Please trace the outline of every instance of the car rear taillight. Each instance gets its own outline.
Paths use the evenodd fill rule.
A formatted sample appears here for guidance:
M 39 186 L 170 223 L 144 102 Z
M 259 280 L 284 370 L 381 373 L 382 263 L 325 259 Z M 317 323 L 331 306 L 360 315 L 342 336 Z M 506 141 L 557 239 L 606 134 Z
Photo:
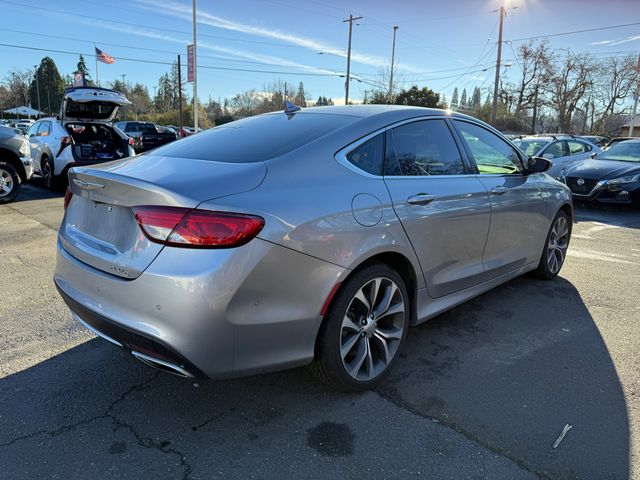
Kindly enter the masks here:
M 72 198 L 73 194 L 69 188 L 67 188 L 64 198 L 64 210 L 66 211 L 70 202 Z
M 71 144 L 71 137 L 67 136 L 64 136 L 60 138 L 61 146 L 65 146 Z
M 245 214 L 200 210 L 178 207 L 146 206 L 133 207 L 135 218 L 147 238 L 154 242 L 176 247 L 197 248 L 225 248 L 241 246 L 253 239 L 260 232 L 264 225 L 264 221 L 261 217 Z
M 129 137 L 128 140 L 128 144 L 133 147 L 135 145 L 135 141 L 133 137 Z

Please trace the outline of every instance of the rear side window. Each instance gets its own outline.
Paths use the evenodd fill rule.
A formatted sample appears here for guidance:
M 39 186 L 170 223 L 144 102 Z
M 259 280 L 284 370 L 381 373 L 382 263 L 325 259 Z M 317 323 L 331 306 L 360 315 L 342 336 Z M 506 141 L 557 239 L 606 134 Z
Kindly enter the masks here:
M 587 148 L 587 145 L 577 141 L 569 141 L 567 142 L 569 150 L 571 156 L 572 155 L 588 152 L 591 148 Z
M 383 151 L 384 145 L 383 134 L 380 134 L 367 141 L 355 149 L 348 153 L 346 157 L 348 161 L 360 169 L 373 175 L 382 175 Z
M 443 120 L 425 120 L 402 125 L 391 130 L 387 137 L 388 146 L 385 161 L 384 174 L 388 176 L 421 176 L 444 175 L 457 175 L 466 173 L 462 158 L 449 129 Z
M 40 136 L 48 136 L 50 132 L 50 130 L 51 122 L 45 121 L 43 121 L 40 125 L 38 129 L 37 135 Z
M 270 159 L 290 152 L 329 133 L 356 121 L 359 117 L 329 114 L 299 113 L 289 116 L 282 112 L 252 117 L 232 122 L 153 150 L 153 155 L 236 163 L 250 163 Z

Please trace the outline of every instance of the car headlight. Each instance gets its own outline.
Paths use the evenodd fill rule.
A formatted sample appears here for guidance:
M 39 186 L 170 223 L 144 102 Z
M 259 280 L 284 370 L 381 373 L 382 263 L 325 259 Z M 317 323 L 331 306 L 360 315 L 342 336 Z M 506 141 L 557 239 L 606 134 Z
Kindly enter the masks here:
M 636 174 L 636 175 L 621 177 L 609 180 L 608 180 L 607 184 L 611 185 L 614 184 L 621 184 L 632 183 L 637 181 L 640 180 L 640 174 Z
M 30 145 L 29 141 L 24 141 L 19 149 L 19 152 L 23 155 L 21 156 L 29 157 L 30 155 Z

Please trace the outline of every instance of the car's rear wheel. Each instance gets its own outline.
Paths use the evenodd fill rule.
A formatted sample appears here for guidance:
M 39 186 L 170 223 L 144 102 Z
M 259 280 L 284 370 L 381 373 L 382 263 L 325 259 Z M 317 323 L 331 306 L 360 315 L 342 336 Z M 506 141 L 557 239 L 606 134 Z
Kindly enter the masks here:
M 539 264 L 535 273 L 537 277 L 548 280 L 556 277 L 560 271 L 564 263 L 569 244 L 571 232 L 571 221 L 569 216 L 564 210 L 560 210 L 556 215 L 552 223 L 546 239 L 545 246 Z
M 410 304 L 406 286 L 399 274 L 384 264 L 372 264 L 353 274 L 342 286 L 334 298 L 320 330 L 312 369 L 318 378 L 335 388 L 344 391 L 363 391 L 374 387 L 380 382 L 393 363 L 405 339 L 409 323 Z
M 18 194 L 21 188 L 21 183 L 20 178 L 14 166 L 7 162 L 0 161 L 0 204 L 5 204 L 14 200 Z
M 46 188 L 51 190 L 55 190 L 59 188 L 59 180 L 55 173 L 54 165 L 52 160 L 48 157 L 44 156 L 42 160 L 42 174 Z

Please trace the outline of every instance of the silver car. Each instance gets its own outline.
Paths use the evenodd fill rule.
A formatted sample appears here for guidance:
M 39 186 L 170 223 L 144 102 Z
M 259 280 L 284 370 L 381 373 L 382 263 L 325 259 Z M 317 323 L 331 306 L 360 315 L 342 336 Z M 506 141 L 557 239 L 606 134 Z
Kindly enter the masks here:
M 514 140 L 514 144 L 524 152 L 527 156 L 533 156 L 542 157 L 552 161 L 552 165 L 547 172 L 553 178 L 559 179 L 563 171 L 580 161 L 590 158 L 602 151 L 601 148 L 591 143 L 583 137 L 578 137 L 571 135 L 539 135 L 520 137 Z
M 432 109 L 384 106 L 319 107 L 272 113 L 237 121 L 158 148 L 149 154 L 92 167 L 75 167 L 69 171 L 70 189 L 65 197 L 66 213 L 59 232 L 55 283 L 75 318 L 109 342 L 124 348 L 145 363 L 179 375 L 218 378 L 247 375 L 309 364 L 320 378 L 341 391 L 370 389 L 380 381 L 398 355 L 409 328 L 530 270 L 545 279 L 555 278 L 563 264 L 573 223 L 570 189 L 545 175 L 549 160 L 525 157 L 495 129 L 468 116 Z

